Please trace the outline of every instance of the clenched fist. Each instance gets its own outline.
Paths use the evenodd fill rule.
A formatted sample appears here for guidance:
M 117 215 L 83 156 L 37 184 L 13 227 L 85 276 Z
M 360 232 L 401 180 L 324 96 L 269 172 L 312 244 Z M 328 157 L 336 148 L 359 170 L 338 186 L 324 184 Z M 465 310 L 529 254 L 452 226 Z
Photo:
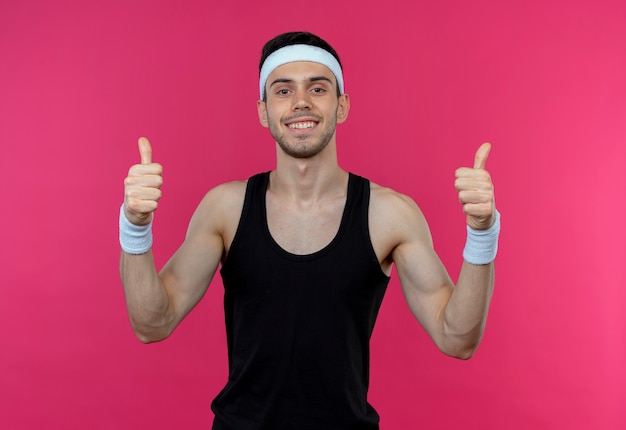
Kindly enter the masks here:
M 495 221 L 495 212 L 494 187 L 489 173 L 485 169 L 486 163 L 491 147 L 490 143 L 483 143 L 476 152 L 473 168 L 463 167 L 456 170 L 455 188 L 457 189 L 460 203 L 462 204 L 464 212 L 467 216 L 467 225 L 471 228 L 477 230 L 485 230 L 492 226 Z
M 158 208 L 158 202 L 162 196 L 161 187 L 163 183 L 163 169 L 160 164 L 152 162 L 152 149 L 149 141 L 144 136 L 138 139 L 138 144 L 141 160 L 141 164 L 132 165 L 124 182 L 125 189 L 124 198 L 124 211 L 127 219 L 132 223 L 139 226 L 151 223 L 153 212 Z

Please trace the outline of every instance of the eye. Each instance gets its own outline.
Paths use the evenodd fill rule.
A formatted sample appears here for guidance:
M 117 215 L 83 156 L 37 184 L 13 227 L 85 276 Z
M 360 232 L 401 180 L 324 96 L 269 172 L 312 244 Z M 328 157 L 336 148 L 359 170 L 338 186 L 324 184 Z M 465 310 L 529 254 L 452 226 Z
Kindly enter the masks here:
M 326 89 L 322 87 L 315 87 L 311 90 L 315 93 L 318 94 L 322 94 L 326 92 Z
M 281 88 L 283 89 L 279 89 L 276 93 L 278 95 L 285 95 L 289 94 L 289 90 L 285 88 Z

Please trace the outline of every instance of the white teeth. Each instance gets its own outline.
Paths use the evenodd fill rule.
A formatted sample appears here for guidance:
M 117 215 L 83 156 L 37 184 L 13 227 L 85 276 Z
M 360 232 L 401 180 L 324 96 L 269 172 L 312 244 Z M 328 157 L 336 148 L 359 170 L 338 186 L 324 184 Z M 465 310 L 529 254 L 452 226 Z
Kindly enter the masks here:
M 313 128 L 316 124 L 315 122 L 311 121 L 307 122 L 302 122 L 292 123 L 288 125 L 289 128 L 294 129 L 302 129 Z

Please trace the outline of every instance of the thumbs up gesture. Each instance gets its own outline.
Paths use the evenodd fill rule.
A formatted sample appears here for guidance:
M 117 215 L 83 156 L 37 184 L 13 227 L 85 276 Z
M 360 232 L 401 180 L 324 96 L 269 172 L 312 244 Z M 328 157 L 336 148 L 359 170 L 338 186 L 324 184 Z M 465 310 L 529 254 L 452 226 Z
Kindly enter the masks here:
M 492 146 L 488 143 L 483 143 L 476 152 L 473 168 L 463 167 L 456 170 L 456 174 L 455 187 L 458 192 L 460 202 L 467 217 L 467 225 L 471 228 L 477 230 L 484 230 L 490 227 L 495 221 L 495 212 L 494 189 L 490 174 L 485 170 L 486 162 Z
M 162 175 L 163 171 L 161 164 L 152 162 L 152 150 L 149 140 L 142 136 L 138 141 L 138 144 L 141 162 L 131 167 L 127 176 L 124 182 L 125 191 L 124 198 L 124 211 L 127 219 L 132 223 L 139 226 L 149 224 L 152 219 L 152 214 L 157 208 L 162 194 L 160 189 L 163 183 Z

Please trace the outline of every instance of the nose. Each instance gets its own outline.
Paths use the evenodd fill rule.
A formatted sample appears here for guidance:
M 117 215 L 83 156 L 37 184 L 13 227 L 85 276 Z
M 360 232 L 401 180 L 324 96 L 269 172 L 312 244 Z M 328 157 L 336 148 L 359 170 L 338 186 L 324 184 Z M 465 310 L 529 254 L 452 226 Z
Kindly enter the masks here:
M 294 104 L 293 109 L 295 110 L 310 109 L 311 105 L 308 91 L 305 89 L 298 89 L 295 93 Z

